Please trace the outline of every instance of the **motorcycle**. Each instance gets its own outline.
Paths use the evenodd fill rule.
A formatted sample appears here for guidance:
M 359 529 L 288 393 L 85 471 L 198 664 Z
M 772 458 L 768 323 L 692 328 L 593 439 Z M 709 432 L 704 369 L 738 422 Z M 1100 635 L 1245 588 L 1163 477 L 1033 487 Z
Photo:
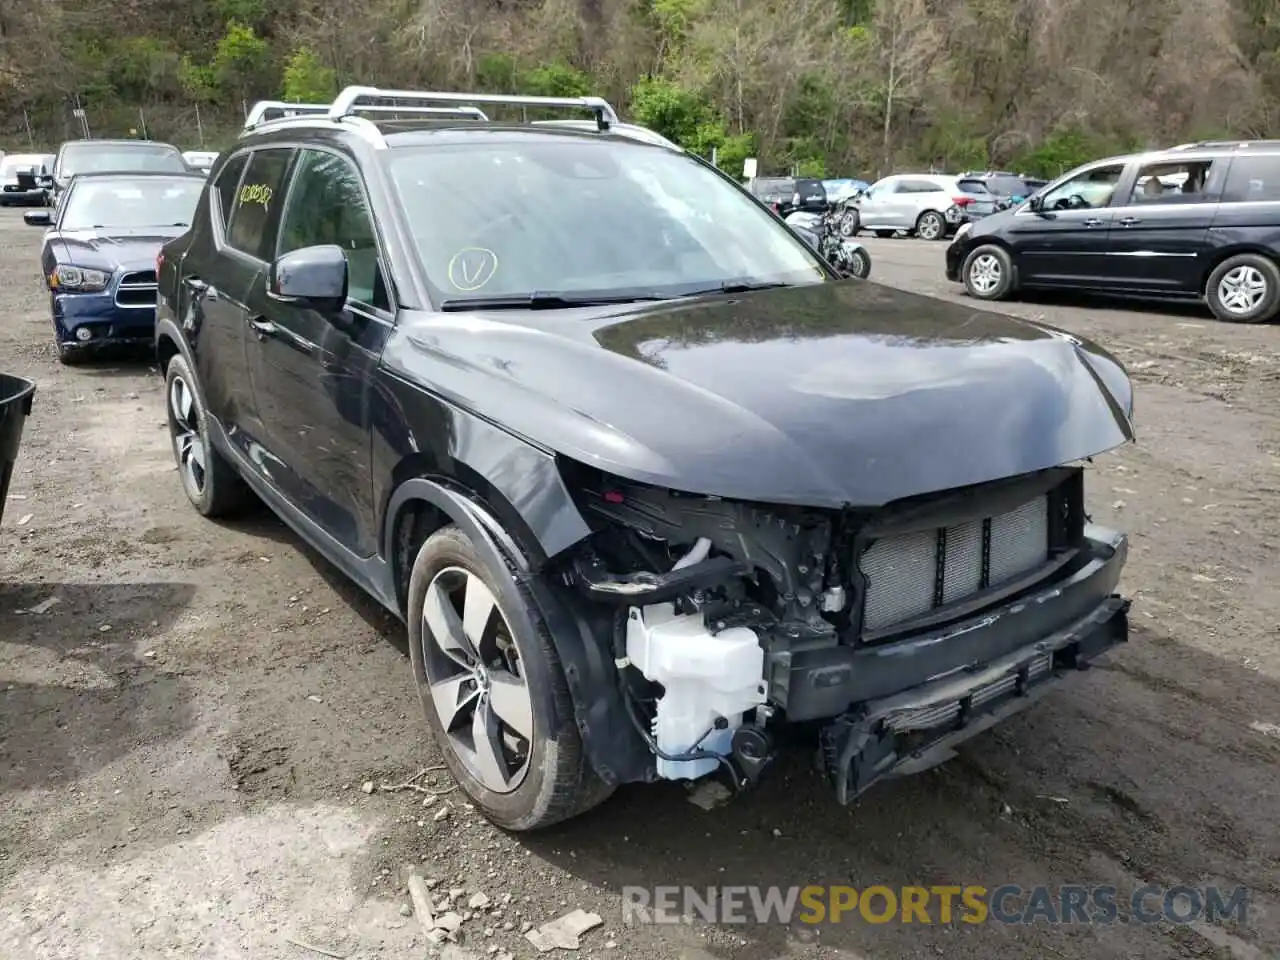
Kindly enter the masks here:
M 839 228 L 840 212 L 839 208 L 819 214 L 801 211 L 792 212 L 784 219 L 788 226 L 842 275 L 866 279 L 871 271 L 871 257 L 866 248 L 857 242 L 842 235 Z

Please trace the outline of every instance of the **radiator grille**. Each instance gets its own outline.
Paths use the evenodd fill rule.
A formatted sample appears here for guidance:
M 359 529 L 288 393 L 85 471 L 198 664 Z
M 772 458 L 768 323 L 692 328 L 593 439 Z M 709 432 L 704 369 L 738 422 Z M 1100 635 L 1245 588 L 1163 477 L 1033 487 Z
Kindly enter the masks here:
M 977 518 L 955 526 L 885 537 L 875 541 L 860 557 L 859 568 L 866 581 L 863 615 L 863 630 L 881 630 L 926 613 L 939 606 L 961 600 L 985 588 L 995 587 L 1046 564 L 1049 558 L 1049 498 L 1044 495 L 1000 516 Z
M 117 305 L 133 307 L 155 306 L 157 290 L 157 277 L 155 271 L 140 271 L 124 274 L 121 278 L 115 298 Z

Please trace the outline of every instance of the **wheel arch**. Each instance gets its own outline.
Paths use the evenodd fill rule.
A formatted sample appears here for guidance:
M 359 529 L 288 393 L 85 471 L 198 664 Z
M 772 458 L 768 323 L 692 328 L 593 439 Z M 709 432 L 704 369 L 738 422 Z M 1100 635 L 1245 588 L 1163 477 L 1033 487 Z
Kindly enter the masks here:
M 536 549 L 531 557 L 529 535 L 513 535 L 486 502 L 453 479 L 415 475 L 398 484 L 386 511 L 386 533 L 402 603 L 407 605 L 407 593 L 399 582 L 406 583 L 418 550 L 430 534 L 447 525 L 456 525 L 467 536 L 491 570 L 509 574 L 500 577 L 499 590 L 506 611 L 518 621 L 513 627 L 526 632 L 534 629 L 518 586 L 531 597 L 556 649 L 572 699 L 575 719 L 590 765 L 608 786 L 644 778 L 652 764 L 647 748 L 637 735 L 621 701 L 607 617 L 561 592 L 559 581 L 541 574 L 539 560 L 546 561 Z
M 1223 263 L 1230 258 L 1243 254 L 1252 254 L 1264 257 L 1280 268 L 1280 259 L 1276 256 L 1275 252 L 1260 244 L 1245 243 L 1234 245 L 1214 252 L 1201 272 L 1197 288 L 1202 295 L 1207 295 L 1208 282 L 1214 271 Z

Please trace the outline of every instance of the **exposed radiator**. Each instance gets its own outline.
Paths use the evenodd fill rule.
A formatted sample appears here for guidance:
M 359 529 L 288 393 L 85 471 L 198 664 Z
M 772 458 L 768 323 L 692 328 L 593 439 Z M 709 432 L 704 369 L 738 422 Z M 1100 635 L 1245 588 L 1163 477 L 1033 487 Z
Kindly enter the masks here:
M 862 626 L 866 631 L 879 631 L 1019 577 L 1049 562 L 1049 498 L 1046 494 L 1002 515 L 970 520 L 955 526 L 882 537 L 863 552 L 858 566 L 866 582 Z

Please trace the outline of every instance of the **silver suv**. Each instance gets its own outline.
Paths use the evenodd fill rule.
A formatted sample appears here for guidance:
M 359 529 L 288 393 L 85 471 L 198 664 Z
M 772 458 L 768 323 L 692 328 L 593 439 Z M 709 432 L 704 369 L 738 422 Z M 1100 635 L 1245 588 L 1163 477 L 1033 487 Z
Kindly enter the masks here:
M 899 232 L 908 232 L 927 240 L 944 240 L 961 225 L 991 214 L 997 209 L 997 201 L 980 179 L 931 174 L 906 174 L 885 177 L 875 183 L 864 193 L 848 203 L 841 219 L 840 228 L 842 235 L 851 236 L 864 229 L 873 231 L 877 236 L 887 237 Z

